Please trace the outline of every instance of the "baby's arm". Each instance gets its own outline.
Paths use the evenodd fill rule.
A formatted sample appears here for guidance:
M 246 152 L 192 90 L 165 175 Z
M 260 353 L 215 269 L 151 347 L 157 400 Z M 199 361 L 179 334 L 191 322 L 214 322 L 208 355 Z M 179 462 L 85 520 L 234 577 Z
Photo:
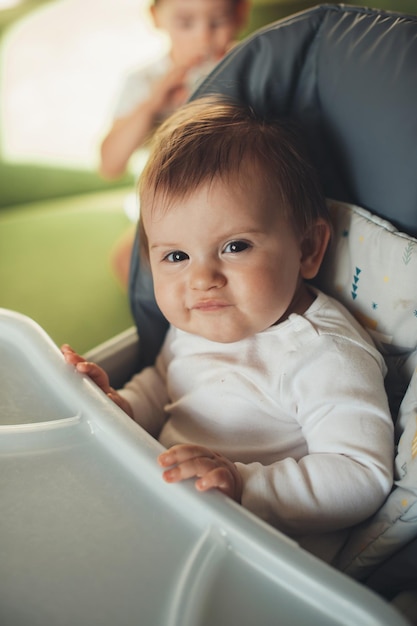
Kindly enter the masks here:
M 87 375 L 111 400 L 132 418 L 133 418 L 133 412 L 129 402 L 110 386 L 109 378 L 106 372 L 100 367 L 97 364 L 87 361 L 73 350 L 68 344 L 64 344 L 61 348 L 61 350 L 67 363 L 74 365 L 79 372 Z
M 205 491 L 215 488 L 234 500 L 240 503 L 243 485 L 241 476 L 235 464 L 225 457 L 205 447 L 191 444 L 180 444 L 172 447 L 158 457 L 159 464 L 164 468 L 163 479 L 170 483 L 178 482 L 190 478 L 197 478 L 195 485 L 199 491 Z
M 335 339 L 338 350 L 331 350 L 324 340 L 321 358 L 324 362 L 319 370 L 314 352 L 315 343 L 308 349 L 304 348 L 302 359 L 295 359 L 288 376 L 285 393 L 288 414 L 293 406 L 297 408 L 297 420 L 306 442 L 304 451 L 295 450 L 294 454 L 269 465 L 236 463 L 243 480 L 242 505 L 285 532 L 293 534 L 336 531 L 359 523 L 374 513 L 384 501 L 392 486 L 393 474 L 393 425 L 389 410 L 379 363 L 364 350 L 351 343 Z

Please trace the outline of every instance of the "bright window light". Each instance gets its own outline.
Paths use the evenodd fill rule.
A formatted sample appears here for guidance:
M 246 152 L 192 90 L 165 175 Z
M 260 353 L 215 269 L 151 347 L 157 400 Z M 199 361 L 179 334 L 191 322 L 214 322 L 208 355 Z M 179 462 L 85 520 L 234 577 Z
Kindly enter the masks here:
M 9 160 L 47 162 L 59 165 L 65 164 L 80 167 L 96 167 L 100 141 L 108 127 L 123 79 L 128 72 L 160 55 L 166 46 L 166 40 L 152 28 L 148 17 L 148 0 L 67 0 L 63 2 L 47 3 L 14 26 L 4 38 L 1 57 L 1 122 L 2 158 Z
M 0 10 L 9 9 L 17 6 L 22 3 L 20 2 L 23 0 L 0 0 Z

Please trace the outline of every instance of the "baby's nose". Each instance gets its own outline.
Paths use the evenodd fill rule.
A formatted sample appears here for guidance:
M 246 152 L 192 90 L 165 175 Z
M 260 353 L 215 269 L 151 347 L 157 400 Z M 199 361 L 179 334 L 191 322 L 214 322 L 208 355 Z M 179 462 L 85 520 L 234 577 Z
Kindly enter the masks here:
M 192 289 L 205 291 L 214 288 L 218 288 L 224 285 L 226 281 L 225 277 L 216 265 L 199 264 L 194 266 L 191 270 L 190 285 Z

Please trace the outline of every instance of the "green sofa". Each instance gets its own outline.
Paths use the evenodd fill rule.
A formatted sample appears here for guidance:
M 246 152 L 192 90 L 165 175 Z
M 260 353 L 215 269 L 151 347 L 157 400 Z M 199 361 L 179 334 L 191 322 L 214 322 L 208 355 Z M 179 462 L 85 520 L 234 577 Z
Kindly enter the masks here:
M 123 209 L 126 196 L 132 191 L 131 187 L 116 189 L 5 207 L 0 210 L 0 306 L 24 313 L 37 321 L 58 345 L 68 341 L 80 352 L 86 351 L 128 327 L 132 324 L 127 296 L 120 286 L 112 271 L 110 262 L 112 250 L 117 240 L 130 226 Z

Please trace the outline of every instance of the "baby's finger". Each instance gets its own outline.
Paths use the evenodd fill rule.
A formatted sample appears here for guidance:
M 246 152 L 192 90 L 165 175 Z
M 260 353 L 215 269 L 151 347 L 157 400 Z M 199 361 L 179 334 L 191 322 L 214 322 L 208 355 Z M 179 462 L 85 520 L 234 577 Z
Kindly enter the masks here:
M 76 353 L 68 344 L 65 344 L 61 346 L 61 351 L 66 361 L 67 362 L 73 365 L 77 365 L 77 364 L 82 362 L 86 360 L 85 359 Z
M 207 491 L 211 489 L 217 489 L 229 497 L 234 497 L 235 479 L 227 467 L 221 466 L 223 467 L 217 467 L 196 481 L 196 488 L 200 491 Z
M 215 457 L 214 453 L 207 448 L 201 446 L 190 444 L 179 444 L 172 447 L 159 455 L 158 460 L 159 464 L 163 467 L 168 467 L 179 464 L 192 459 L 200 457 L 214 458 Z
M 164 472 L 163 477 L 166 482 L 171 483 L 179 482 L 191 478 L 198 477 L 200 478 L 205 476 L 216 468 L 216 460 L 205 457 L 198 457 L 187 461 L 182 462 Z
M 104 370 L 95 363 L 89 362 L 84 360 L 76 364 L 76 367 L 79 372 L 85 374 L 98 386 L 107 394 L 111 391 L 109 380 L 108 376 Z

